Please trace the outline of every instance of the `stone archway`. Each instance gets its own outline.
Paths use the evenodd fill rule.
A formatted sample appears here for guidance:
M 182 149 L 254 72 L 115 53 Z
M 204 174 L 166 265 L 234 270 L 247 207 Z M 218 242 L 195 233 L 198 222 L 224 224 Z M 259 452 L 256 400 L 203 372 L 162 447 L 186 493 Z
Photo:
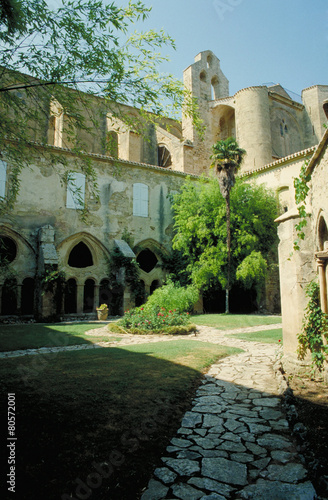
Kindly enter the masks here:
M 327 277 L 328 269 L 328 230 L 324 214 L 321 210 L 319 213 L 316 236 L 317 234 L 317 247 L 319 250 L 315 255 L 319 274 L 320 294 L 320 300 L 321 308 L 324 313 L 328 313 L 328 307 L 327 298 L 328 294 L 327 291 L 328 275 Z

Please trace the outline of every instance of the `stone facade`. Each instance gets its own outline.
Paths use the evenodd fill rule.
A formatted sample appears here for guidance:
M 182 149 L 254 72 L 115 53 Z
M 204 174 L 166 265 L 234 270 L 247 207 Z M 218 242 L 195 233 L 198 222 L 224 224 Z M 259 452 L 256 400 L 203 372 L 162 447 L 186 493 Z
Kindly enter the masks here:
M 60 166 L 48 167 L 47 148 L 39 146 L 41 156 L 32 160 L 30 169 L 24 170 L 21 179 L 21 188 L 15 208 L 15 213 L 1 219 L 1 239 L 9 264 L 2 277 L 2 290 L 1 311 L 3 315 L 16 313 L 33 315 L 37 311 L 37 318 L 50 318 L 60 314 L 75 314 L 92 313 L 101 302 L 111 302 L 112 290 L 107 278 L 110 253 L 121 239 L 124 232 L 128 232 L 133 244 L 132 249 L 142 268 L 140 278 L 144 285 L 146 295 L 163 283 L 165 272 L 161 266 L 161 255 L 169 253 L 172 236 L 172 220 L 171 205 L 168 195 L 177 191 L 186 178 L 185 174 L 150 165 L 119 160 L 112 160 L 102 155 L 88 155 L 97 171 L 100 190 L 99 200 L 91 199 L 86 184 L 84 197 L 89 201 L 90 214 L 86 222 L 82 220 L 78 210 L 70 204 L 71 198 L 68 187 L 60 181 L 58 173 Z M 53 304 L 54 289 L 40 293 L 40 284 L 46 272 L 50 272 L 62 271 L 68 284 L 61 304 Z M 11 278 L 15 280 L 15 291 L 9 292 L 17 297 L 8 305 L 8 287 Z M 70 151 L 51 148 L 56 156 L 66 155 L 74 163 L 75 157 Z M 133 305 L 133 299 L 129 290 L 125 290 L 123 309 Z M 29 299 L 35 294 L 34 302 Z
M 201 141 L 190 119 L 183 115 L 181 123 L 158 117 L 156 126 L 142 123 L 137 110 L 125 105 L 117 105 L 118 114 L 114 118 L 103 99 L 89 96 L 88 112 L 81 110 L 95 134 L 75 130 L 78 141 L 97 173 L 100 192 L 99 200 L 94 199 L 72 149 L 75 145 L 67 131 L 69 120 L 59 102 L 46 103 L 43 123 L 31 124 L 31 139 L 36 142 L 30 158 L 30 168 L 23 171 L 19 196 L 13 213 L 0 219 L 1 252 L 8 262 L 0 283 L 0 314 L 36 314 L 41 319 L 67 314 L 93 313 L 101 302 L 111 302 L 112 291 L 108 279 L 108 257 L 126 231 L 134 242 L 131 248 L 143 268 L 140 276 L 147 295 L 164 282 L 165 272 L 161 266 L 161 254 L 169 252 L 172 238 L 172 216 L 168 194 L 178 191 L 187 174 L 196 178 L 201 174 L 209 174 L 211 147 L 218 140 L 233 136 L 247 153 L 241 169 L 241 175 L 263 182 L 278 193 L 282 209 L 279 231 L 281 240 L 280 262 L 283 301 L 287 308 L 294 298 L 288 296 L 287 276 L 295 283 L 296 269 L 304 269 L 303 261 L 285 270 L 285 257 L 290 248 L 295 216 L 293 178 L 299 175 L 300 168 L 305 159 L 310 158 L 323 133 L 324 114 L 322 104 L 328 97 L 328 86 L 314 86 L 302 92 L 303 103 L 295 102 L 280 85 L 249 87 L 229 97 L 229 83 L 221 69 L 219 59 L 209 50 L 197 55 L 194 62 L 184 72 L 184 84 L 198 100 L 200 113 L 205 126 L 205 139 Z M 50 284 L 44 289 L 44 274 L 55 275 L 59 269 L 64 272 L 66 283 L 65 294 L 55 307 L 53 298 L 58 291 Z M 61 179 L 61 160 L 64 156 L 74 173 L 73 183 L 80 189 L 82 200 L 78 200 Z M 0 196 L 5 196 L 10 181 L 11 165 L 3 159 L 0 163 Z M 78 209 L 87 200 L 91 213 L 87 223 L 81 220 Z M 278 297 L 271 284 L 277 281 L 277 275 L 267 287 L 267 297 L 272 306 Z M 133 305 L 131 291 L 124 289 L 124 308 Z M 146 129 L 146 137 L 142 134 L 140 128 Z M 129 127 L 123 117 L 129 117 Z M 284 325 L 284 330 L 294 329 Z M 297 283 L 304 278 L 298 276 Z
M 300 242 L 300 251 L 293 251 L 293 243 L 296 238 L 295 224 L 299 221 L 298 212 L 295 207 L 290 210 L 277 219 L 278 224 L 280 277 L 282 294 L 282 310 L 284 345 L 284 365 L 289 372 L 293 371 L 300 372 L 307 368 L 308 359 L 302 364 L 297 358 L 296 353 L 298 345 L 297 334 L 301 331 L 304 312 L 308 299 L 305 294 L 306 286 L 318 275 L 320 286 L 321 307 L 324 312 L 328 312 L 327 293 L 328 251 L 328 197 L 326 180 L 328 172 L 328 131 L 326 130 L 319 144 L 311 156 L 306 171 L 311 174 L 310 190 L 306 202 L 306 207 L 308 218 L 304 240 Z M 328 382 L 328 372 L 326 368 L 324 377 Z

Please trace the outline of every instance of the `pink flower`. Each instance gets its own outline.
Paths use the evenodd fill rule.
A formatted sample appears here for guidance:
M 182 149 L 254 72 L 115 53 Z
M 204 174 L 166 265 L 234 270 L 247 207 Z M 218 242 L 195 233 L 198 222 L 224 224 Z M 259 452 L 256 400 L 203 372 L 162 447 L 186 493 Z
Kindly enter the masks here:
M 142 310 L 144 310 L 143 306 L 141 309 Z

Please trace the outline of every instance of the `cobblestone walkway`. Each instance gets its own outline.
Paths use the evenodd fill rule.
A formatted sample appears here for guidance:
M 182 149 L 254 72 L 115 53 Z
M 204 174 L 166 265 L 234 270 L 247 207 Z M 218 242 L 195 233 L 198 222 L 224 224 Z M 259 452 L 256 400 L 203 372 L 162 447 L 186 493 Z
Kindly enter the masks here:
M 281 381 L 275 374 L 273 367 L 277 356 L 277 346 L 239 340 L 230 334 L 278 328 L 282 325 L 270 325 L 227 331 L 222 331 L 209 327 L 201 326 L 198 333 L 183 337 L 242 348 L 244 352 L 224 359 L 211 367 L 198 390 L 191 409 L 185 414 L 177 434 L 172 440 L 161 460 L 163 465 L 156 469 L 140 500 L 161 500 L 165 499 L 202 500 L 250 499 L 255 500 L 312 500 L 317 497 L 313 486 L 307 478 L 307 472 L 297 451 L 286 420 L 282 412 L 279 385 Z M 0 357 L 12 357 L 70 350 L 87 349 L 149 342 L 170 341 L 177 337 L 124 335 L 120 340 L 73 346 L 66 346 L 0 353 Z M 102 334 L 100 329 L 95 331 L 93 335 Z M 105 325 L 103 331 L 108 331 Z
M 213 365 L 198 390 L 191 410 L 186 413 L 176 436 L 171 441 L 162 460 L 162 465 L 156 469 L 141 500 L 159 500 L 163 499 L 202 500 L 248 499 L 259 500 L 311 500 L 317 497 L 312 484 L 307 478 L 307 472 L 293 442 L 287 421 L 281 410 L 281 400 L 279 396 L 279 382 L 274 373 L 273 366 L 275 361 L 277 347 L 271 344 L 263 344 L 241 341 L 215 329 L 207 327 L 200 327 L 199 340 L 240 347 L 246 352 L 225 359 Z M 247 331 L 257 331 L 256 327 Z

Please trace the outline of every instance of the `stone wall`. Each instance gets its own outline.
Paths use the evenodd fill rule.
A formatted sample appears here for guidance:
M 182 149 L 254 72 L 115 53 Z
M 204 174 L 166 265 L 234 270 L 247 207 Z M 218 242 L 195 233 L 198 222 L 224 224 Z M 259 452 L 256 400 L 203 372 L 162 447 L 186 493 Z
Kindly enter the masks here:
M 63 154 L 73 171 L 78 170 L 75 155 L 69 151 L 50 148 L 52 153 L 58 156 L 58 163 L 49 161 L 47 148 L 39 147 L 40 156 L 31 157 L 31 168 L 24 170 L 21 177 L 21 188 L 14 212 L 1 220 L 0 235 L 13 242 L 17 254 L 9 265 L 17 281 L 17 285 L 20 290 L 26 278 L 34 279 L 34 293 L 41 289 L 37 281 L 43 279 L 48 265 L 52 271 L 57 269 L 64 273 L 66 282 L 70 281 L 74 289 L 75 307 L 66 304 L 64 296 L 61 311 L 74 313 L 93 312 L 99 304 L 108 274 L 108 258 L 115 245 L 115 240 L 121 240 L 124 233 L 128 231 L 137 258 L 146 249 L 154 260 L 154 266 L 150 269 L 146 264 L 140 275 L 147 293 L 163 283 L 165 272 L 160 266 L 161 253 L 167 253 L 171 247 L 173 222 L 169 194 L 178 191 L 185 178 L 185 174 L 162 168 L 139 163 L 116 161 L 100 155 L 88 155 L 98 175 L 99 200 L 94 199 L 85 184 L 85 201 L 89 204 L 90 214 L 86 221 L 82 220 L 79 210 L 68 207 L 68 187 L 60 180 L 63 169 L 60 161 Z M 36 297 L 34 302 L 40 304 L 40 318 L 53 316 L 56 312 L 51 310 L 51 297 L 44 293 L 42 299 Z M 52 235 L 52 242 L 45 241 L 44 237 L 40 238 L 40 232 Z M 17 296 L 17 312 L 21 312 L 21 297 Z M 57 257 L 57 262 L 49 261 L 50 254 Z M 10 164 L 6 173 L 10 179 Z M 3 286 L 7 276 L 2 276 Z M 3 302 L 2 314 L 6 313 Z M 127 290 L 126 301 L 130 300 Z

